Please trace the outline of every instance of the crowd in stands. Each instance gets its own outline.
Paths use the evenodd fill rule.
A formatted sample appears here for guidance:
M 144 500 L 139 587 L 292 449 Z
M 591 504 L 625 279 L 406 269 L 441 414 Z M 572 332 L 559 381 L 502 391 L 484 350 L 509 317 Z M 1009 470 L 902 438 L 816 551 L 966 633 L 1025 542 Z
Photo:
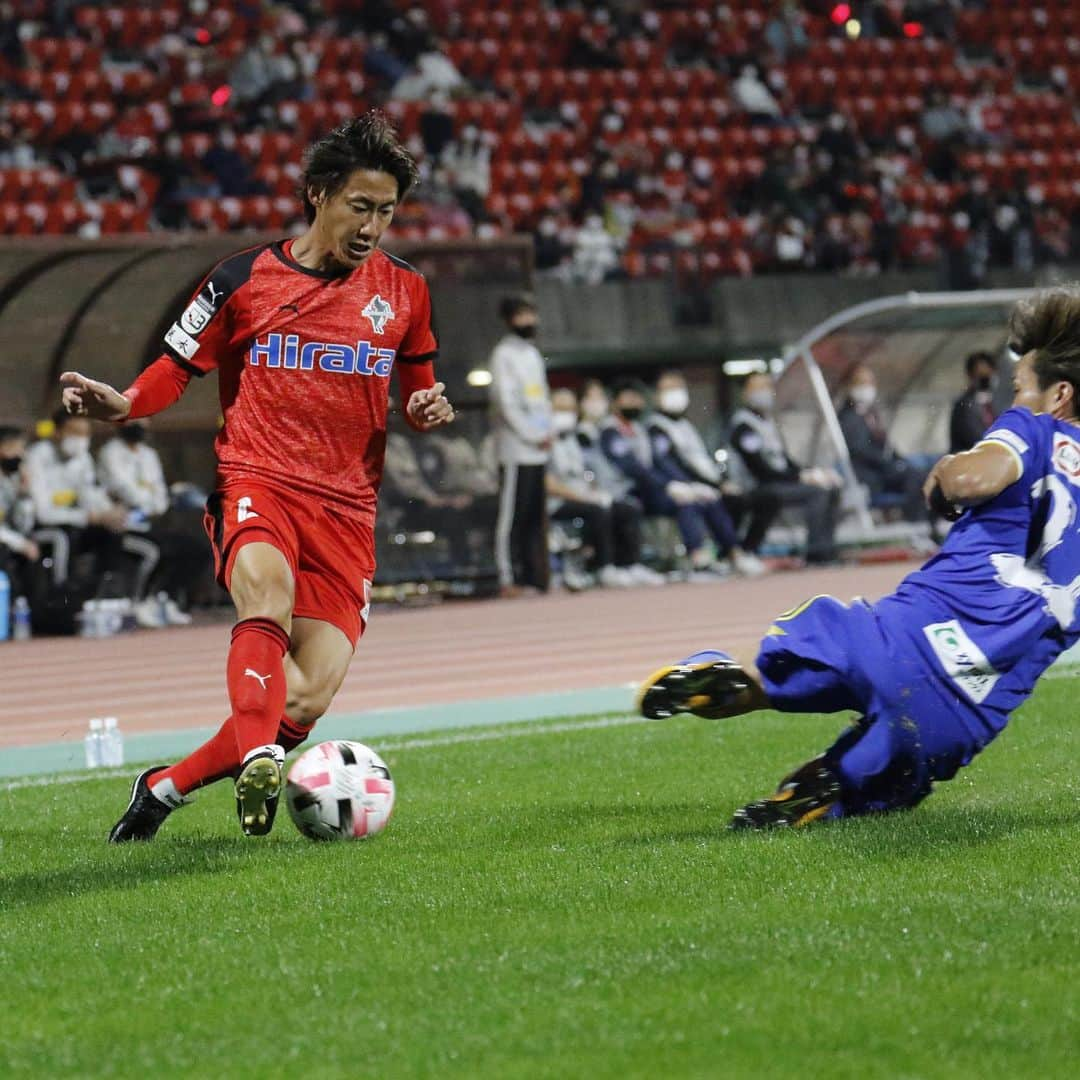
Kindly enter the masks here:
M 654 0 L 364 0 L 245 0 L 72 3 L 3 0 L 0 4 L 0 234 L 103 233 L 153 230 L 292 229 L 302 222 L 295 191 L 303 146 L 334 123 L 375 103 L 388 109 L 422 163 L 422 184 L 398 215 L 397 236 L 406 240 L 533 235 L 538 270 L 579 282 L 673 272 L 704 276 L 809 270 L 870 274 L 897 267 L 943 266 L 952 286 L 976 286 L 995 265 L 1021 268 L 1080 257 L 1080 130 L 1075 113 L 1080 74 L 1080 11 L 1067 0 L 1018 5 L 1005 0 L 749 0 L 745 3 Z
M 131 598 L 136 624 L 148 628 L 188 624 L 191 595 L 209 566 L 209 551 L 204 541 L 190 530 L 166 527 L 165 521 L 174 501 L 157 453 L 147 441 L 147 421 L 134 421 L 116 429 L 94 457 L 91 452 L 91 421 L 59 410 L 45 428 L 50 433 L 28 445 L 26 432 L 13 426 L 0 427 L 0 567 L 10 579 L 12 596 L 28 596 L 37 631 L 73 632 L 84 600 L 101 597 Z

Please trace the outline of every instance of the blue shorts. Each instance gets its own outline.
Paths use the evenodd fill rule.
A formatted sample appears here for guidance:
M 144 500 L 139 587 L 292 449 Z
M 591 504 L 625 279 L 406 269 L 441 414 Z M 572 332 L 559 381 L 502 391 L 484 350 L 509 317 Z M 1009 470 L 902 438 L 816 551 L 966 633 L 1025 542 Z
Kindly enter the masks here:
M 763 641 L 756 661 L 768 698 L 778 710 L 798 712 L 830 712 L 854 709 L 861 717 L 824 755 L 840 777 L 844 792 L 838 814 L 855 814 L 914 806 L 930 792 L 934 781 L 951 779 L 993 736 L 976 733 L 913 643 L 886 622 L 872 606 L 859 599 L 848 605 L 830 596 L 819 596 L 776 618 Z

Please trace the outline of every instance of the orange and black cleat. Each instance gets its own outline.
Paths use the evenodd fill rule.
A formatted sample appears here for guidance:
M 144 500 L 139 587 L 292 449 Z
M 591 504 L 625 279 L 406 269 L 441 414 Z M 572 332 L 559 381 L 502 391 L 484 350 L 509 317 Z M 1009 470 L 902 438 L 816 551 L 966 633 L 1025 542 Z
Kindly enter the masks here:
M 751 680 L 744 669 L 727 653 L 716 650 L 698 652 L 676 664 L 659 669 L 642 684 L 637 694 L 637 709 L 646 718 L 660 719 L 687 712 L 709 719 L 717 719 L 727 716 L 740 697 L 751 688 Z
M 775 794 L 762 800 L 747 804 L 736 812 L 730 824 L 731 829 L 764 829 L 780 827 L 801 827 L 831 815 L 839 808 L 841 791 L 840 780 L 832 768 L 820 756 L 807 763 L 782 780 Z

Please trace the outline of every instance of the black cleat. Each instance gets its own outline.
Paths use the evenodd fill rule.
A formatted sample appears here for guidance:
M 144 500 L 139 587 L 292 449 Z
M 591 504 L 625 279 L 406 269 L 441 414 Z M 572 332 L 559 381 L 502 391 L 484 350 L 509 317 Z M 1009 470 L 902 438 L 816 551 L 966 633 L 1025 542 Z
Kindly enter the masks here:
M 248 752 L 235 783 L 237 811 L 241 827 L 245 835 L 266 835 L 271 831 L 277 811 L 284 763 L 284 750 L 278 745 L 266 745 Z
M 113 827 L 108 838 L 109 843 L 122 843 L 132 841 L 148 841 L 153 839 L 161 825 L 172 811 L 189 801 L 177 795 L 175 803 L 163 801 L 152 792 L 147 782 L 148 776 L 169 767 L 166 765 L 156 765 L 145 770 L 135 778 L 128 806 L 120 820 Z
M 729 826 L 733 829 L 765 829 L 777 827 L 802 827 L 827 815 L 840 800 L 841 788 L 839 778 L 820 756 L 805 764 L 781 781 L 775 794 L 765 799 L 750 803 L 736 811 Z
M 727 653 L 710 650 L 697 653 L 677 664 L 662 668 L 649 677 L 638 690 L 637 707 L 643 716 L 653 719 L 667 718 L 682 712 L 688 712 L 711 720 L 727 716 L 742 694 L 751 689 L 752 681 L 743 668 Z

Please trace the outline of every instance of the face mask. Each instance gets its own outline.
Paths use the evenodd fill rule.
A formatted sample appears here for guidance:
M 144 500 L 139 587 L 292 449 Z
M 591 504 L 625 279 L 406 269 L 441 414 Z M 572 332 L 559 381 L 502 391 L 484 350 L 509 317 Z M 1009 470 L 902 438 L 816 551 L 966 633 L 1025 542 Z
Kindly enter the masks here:
M 618 409 L 618 411 L 621 416 L 628 421 L 635 421 L 640 418 L 644 410 L 639 406 L 629 406 Z
M 14 475 L 18 473 L 21 467 L 23 459 L 21 456 L 14 456 L 0 458 L 0 470 L 6 475 Z
M 874 404 L 876 397 L 876 387 L 864 384 L 853 387 L 850 392 L 851 401 L 858 407 L 867 408 Z
M 555 433 L 559 435 L 563 435 L 572 432 L 576 426 L 577 419 L 574 413 L 562 410 L 553 411 L 552 418 L 552 426 Z
M 146 430 L 140 425 L 133 425 L 120 427 L 119 435 L 121 439 L 130 445 L 136 445 L 145 441 L 146 437 Z
M 608 409 L 607 403 L 605 399 L 598 397 L 584 399 L 581 406 L 582 412 L 586 419 L 596 422 L 602 419 L 607 415 Z
M 767 414 L 771 412 L 774 406 L 775 396 L 772 390 L 763 389 L 752 391 L 747 393 L 745 399 L 746 404 L 753 410 L 762 414 Z
M 86 436 L 65 436 L 60 441 L 60 449 L 63 455 L 68 458 L 72 458 L 89 453 L 91 439 Z
M 514 333 L 527 340 L 535 338 L 537 333 L 537 324 L 531 322 L 530 324 L 512 325 L 511 328 Z
M 687 389 L 682 387 L 674 387 L 662 391 L 659 396 L 659 403 L 661 411 L 672 416 L 682 415 L 689 406 L 689 394 Z
M 976 386 L 979 391 L 990 391 L 994 389 L 996 382 L 996 378 L 993 376 L 980 376 L 976 381 Z

